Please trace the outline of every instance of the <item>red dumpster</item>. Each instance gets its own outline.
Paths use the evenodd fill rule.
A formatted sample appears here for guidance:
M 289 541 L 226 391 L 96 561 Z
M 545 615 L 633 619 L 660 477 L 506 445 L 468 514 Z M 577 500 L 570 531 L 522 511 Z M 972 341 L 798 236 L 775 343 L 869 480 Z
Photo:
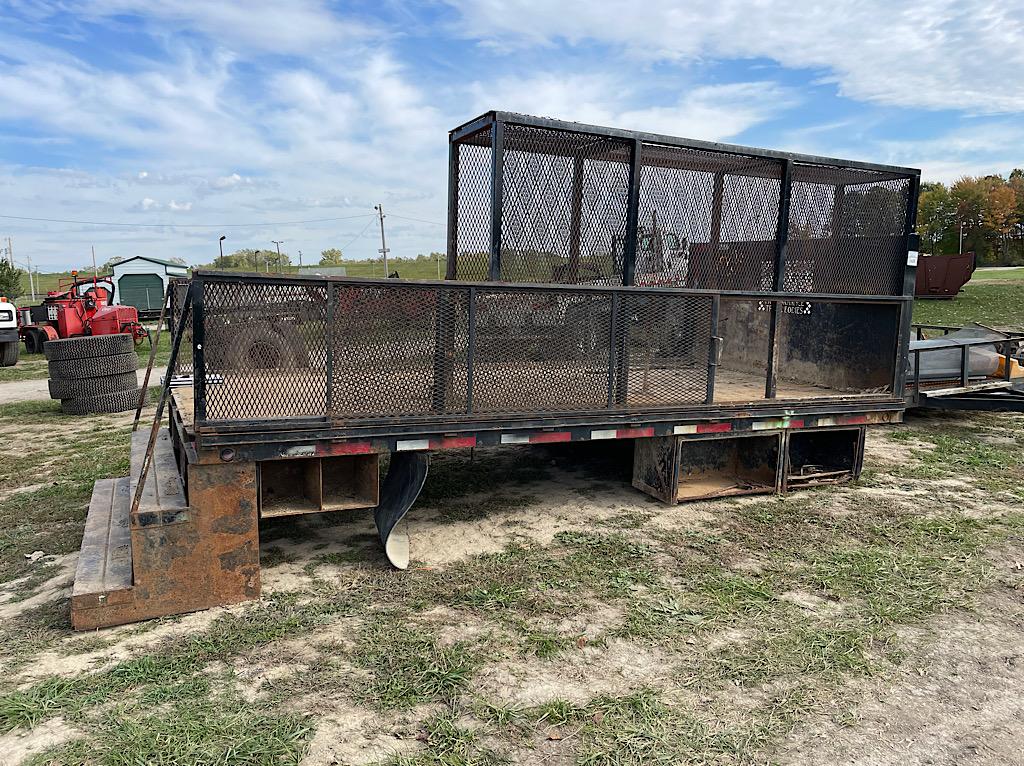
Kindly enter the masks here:
M 920 255 L 916 275 L 915 296 L 919 298 L 934 299 L 952 299 L 970 279 L 975 269 L 975 253 L 970 252 L 957 255 Z

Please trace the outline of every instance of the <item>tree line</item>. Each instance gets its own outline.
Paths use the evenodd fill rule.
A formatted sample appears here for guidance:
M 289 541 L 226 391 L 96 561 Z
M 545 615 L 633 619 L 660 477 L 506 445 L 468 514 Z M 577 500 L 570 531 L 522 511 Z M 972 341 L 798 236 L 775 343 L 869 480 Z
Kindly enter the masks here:
M 1017 168 L 1007 176 L 993 175 L 975 177 L 965 176 L 948 186 L 939 182 L 922 183 L 919 201 L 917 229 L 922 239 L 922 251 L 931 254 L 955 254 L 961 251 L 960 243 L 962 231 L 963 252 L 973 251 L 981 263 L 992 265 L 1024 265 L 1024 169 Z

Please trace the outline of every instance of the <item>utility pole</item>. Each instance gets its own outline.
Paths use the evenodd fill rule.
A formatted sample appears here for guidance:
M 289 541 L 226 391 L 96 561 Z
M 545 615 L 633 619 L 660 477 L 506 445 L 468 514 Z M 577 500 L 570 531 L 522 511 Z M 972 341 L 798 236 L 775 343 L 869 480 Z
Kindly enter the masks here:
M 378 251 L 383 255 L 384 269 L 384 275 L 386 279 L 389 276 L 388 261 L 388 249 L 386 245 L 384 225 L 384 216 L 382 204 L 378 204 L 374 208 L 379 213 L 381 240 L 381 247 Z
M 223 243 L 226 238 L 226 235 L 221 235 L 218 242 L 221 261 L 223 265 Z
M 14 266 L 14 261 L 12 240 L 10 236 L 8 236 L 7 241 L 8 245 L 7 250 L 8 258 L 11 265 Z
M 95 250 L 94 246 L 91 246 L 92 263 L 94 272 L 94 286 L 96 283 L 98 278 L 98 274 L 95 254 Z
M 303 265 L 303 261 L 302 258 L 303 258 L 301 250 L 298 250 L 299 265 L 300 271 Z
M 279 273 L 282 269 L 282 264 L 280 246 L 284 241 L 280 241 L 272 240 L 272 243 L 276 245 L 277 249 L 277 269 Z
M 259 250 L 255 248 L 254 253 L 254 264 L 256 273 L 258 273 L 258 258 Z

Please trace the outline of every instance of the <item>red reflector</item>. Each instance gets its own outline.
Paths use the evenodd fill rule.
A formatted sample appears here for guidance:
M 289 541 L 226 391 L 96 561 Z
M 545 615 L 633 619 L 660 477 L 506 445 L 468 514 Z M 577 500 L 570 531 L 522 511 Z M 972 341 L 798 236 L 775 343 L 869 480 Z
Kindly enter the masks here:
M 476 447 L 476 436 L 466 436 L 464 437 L 447 437 L 440 439 L 430 441 L 430 445 L 432 449 Z
M 730 432 L 732 429 L 732 423 L 714 423 L 712 424 L 701 424 L 697 426 L 696 433 L 715 433 Z
M 552 432 L 550 433 L 541 433 L 529 435 L 529 443 L 542 443 L 565 442 L 571 441 L 571 432 Z
M 317 454 L 324 455 L 339 455 L 362 454 L 368 454 L 374 452 L 371 443 L 367 442 L 355 442 L 351 443 L 336 443 L 324 446 L 318 446 Z
M 654 435 L 654 427 L 647 427 L 643 428 L 636 428 L 616 429 L 616 438 L 633 438 L 650 437 Z

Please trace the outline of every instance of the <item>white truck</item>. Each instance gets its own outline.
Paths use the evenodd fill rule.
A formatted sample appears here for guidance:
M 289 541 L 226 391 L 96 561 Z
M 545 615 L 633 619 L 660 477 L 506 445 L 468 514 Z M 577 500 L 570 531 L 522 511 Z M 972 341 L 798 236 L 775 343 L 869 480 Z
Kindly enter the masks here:
M 17 362 L 19 357 L 19 336 L 15 305 L 4 297 L 0 296 L 0 367 L 14 366 Z

